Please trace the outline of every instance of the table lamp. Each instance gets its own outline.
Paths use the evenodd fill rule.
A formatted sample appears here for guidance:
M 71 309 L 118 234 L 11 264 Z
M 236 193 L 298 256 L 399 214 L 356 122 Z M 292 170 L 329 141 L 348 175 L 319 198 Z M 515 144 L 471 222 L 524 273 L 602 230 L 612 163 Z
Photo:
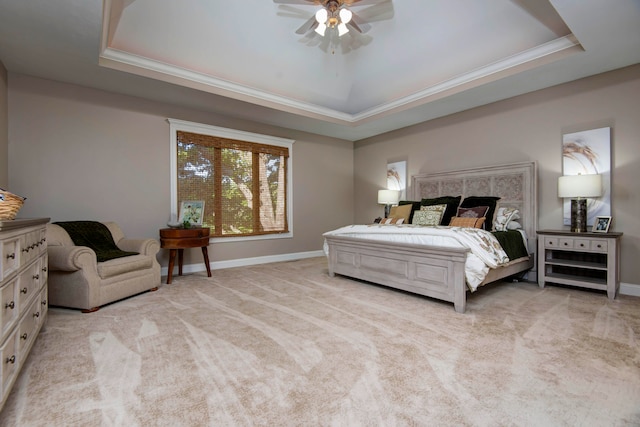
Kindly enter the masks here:
M 400 196 L 400 191 L 394 190 L 378 190 L 378 204 L 385 204 L 385 218 L 388 218 L 389 213 L 392 205 L 398 203 Z
M 567 175 L 559 177 L 558 182 L 558 197 L 563 198 L 571 198 L 571 232 L 587 232 L 587 203 L 586 198 L 600 197 L 602 194 L 602 176 L 598 174 L 589 174 L 583 175 L 580 174 L 576 175 Z

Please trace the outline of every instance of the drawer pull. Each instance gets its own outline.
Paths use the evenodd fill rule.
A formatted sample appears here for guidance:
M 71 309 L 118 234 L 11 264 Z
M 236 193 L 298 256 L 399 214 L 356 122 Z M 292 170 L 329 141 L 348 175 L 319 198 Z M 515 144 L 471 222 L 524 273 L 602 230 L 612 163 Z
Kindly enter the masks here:
M 568 243 L 566 242 L 564 242 L 564 246 L 568 246 Z
M 602 246 L 603 245 L 599 244 L 598 243 L 597 248 L 602 248 Z
M 27 294 L 28 290 L 28 288 L 26 287 L 23 288 L 19 291 L 24 294 Z
M 46 306 L 47 304 L 47 303 L 46 299 L 45 299 L 41 301 L 41 305 Z
M 551 246 L 553 245 L 553 242 L 549 241 L 551 242 L 548 242 L 548 245 Z
M 579 246 L 581 247 L 585 247 L 586 246 L 582 243 L 581 242 Z
M 39 278 L 39 274 L 37 274 L 33 276 L 33 279 L 38 280 Z
M 15 363 L 15 355 L 11 355 L 13 356 L 6 358 L 5 363 L 10 364 L 8 363 L 13 364 Z
M 42 270 L 42 271 L 46 273 L 47 271 L 47 267 L 43 267 Z
M 14 253 L 9 254 L 5 257 L 8 259 L 15 259 L 15 251 Z
M 27 340 L 28 335 L 27 333 L 23 333 L 20 337 L 21 339 L 26 340 Z
M 34 312 L 33 317 L 38 318 L 39 318 L 40 314 L 39 311 L 35 313 Z
M 13 301 L 10 302 L 5 304 L 5 309 L 7 308 L 14 309 L 15 307 L 15 302 Z

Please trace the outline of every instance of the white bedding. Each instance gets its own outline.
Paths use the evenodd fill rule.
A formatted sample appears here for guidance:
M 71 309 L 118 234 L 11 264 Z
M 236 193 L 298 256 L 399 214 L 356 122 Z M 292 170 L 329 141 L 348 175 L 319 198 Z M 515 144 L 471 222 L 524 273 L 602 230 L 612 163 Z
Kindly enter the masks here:
M 486 276 L 490 268 L 495 268 L 508 263 L 509 259 L 496 238 L 491 233 L 481 229 L 443 226 L 427 227 L 407 224 L 399 225 L 350 225 L 325 233 L 324 236 L 331 235 L 349 236 L 366 239 L 437 246 L 461 248 L 469 248 L 465 265 L 465 276 L 468 287 L 474 292 Z M 325 255 L 328 255 L 328 246 L 325 239 L 324 246 Z

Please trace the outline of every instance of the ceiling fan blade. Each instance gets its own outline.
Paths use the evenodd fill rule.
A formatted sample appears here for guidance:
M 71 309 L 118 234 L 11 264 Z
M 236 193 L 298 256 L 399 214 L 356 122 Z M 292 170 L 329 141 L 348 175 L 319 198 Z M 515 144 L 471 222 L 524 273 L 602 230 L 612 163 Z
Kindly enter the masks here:
M 367 21 L 361 17 L 361 16 L 356 13 L 352 11 L 352 18 L 350 22 L 346 25 L 351 27 L 355 30 L 361 33 L 366 33 L 371 27 L 371 25 L 367 23 Z
M 317 21 L 313 15 L 312 17 L 307 20 L 302 26 L 298 28 L 295 32 L 297 34 L 303 35 L 312 30 L 318 25 Z
M 345 25 L 347 25 L 347 27 L 349 27 L 360 33 L 363 33 L 362 29 L 358 26 L 354 20 L 353 19 Z
M 360 6 L 373 5 L 379 3 L 384 0 L 344 0 L 343 3 L 348 6 Z
M 295 4 L 308 5 L 312 5 L 319 4 L 319 0 L 273 0 L 274 3 L 279 4 Z

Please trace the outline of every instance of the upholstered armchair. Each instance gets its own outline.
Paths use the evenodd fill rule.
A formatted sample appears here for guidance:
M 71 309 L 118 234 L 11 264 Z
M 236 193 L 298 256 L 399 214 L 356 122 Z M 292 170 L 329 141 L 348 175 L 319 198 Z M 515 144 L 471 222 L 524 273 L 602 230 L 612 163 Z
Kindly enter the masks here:
M 115 251 L 137 252 L 137 254 L 121 253 L 112 259 L 98 261 L 100 257 L 105 258 L 101 246 L 94 250 L 87 246 L 77 246 L 67 230 L 62 227 L 69 223 L 47 224 L 47 242 L 49 273 L 48 280 L 49 305 L 80 309 L 84 312 L 96 311 L 103 305 L 150 290 L 156 290 L 160 283 L 160 266 L 155 257 L 160 248 L 159 243 L 156 239 L 127 239 L 118 225 L 113 222 L 95 223 L 102 232 L 102 237 L 108 239 L 112 237 Z M 87 236 L 75 234 L 75 230 L 70 230 L 76 241 L 82 241 Z M 105 224 L 107 231 L 100 224 Z

